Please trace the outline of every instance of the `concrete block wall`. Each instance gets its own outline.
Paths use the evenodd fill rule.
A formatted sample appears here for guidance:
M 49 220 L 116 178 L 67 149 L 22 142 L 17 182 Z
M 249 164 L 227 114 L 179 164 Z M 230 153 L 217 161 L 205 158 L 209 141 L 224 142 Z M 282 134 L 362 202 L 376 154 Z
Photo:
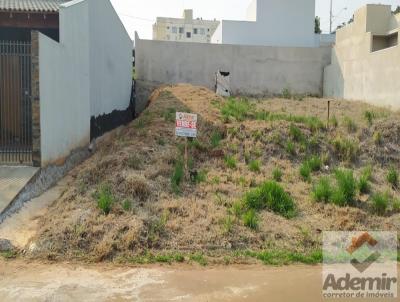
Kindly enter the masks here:
M 215 75 L 218 70 L 230 72 L 231 88 L 233 94 L 242 95 L 266 95 L 281 94 L 284 89 L 288 89 L 295 94 L 303 94 L 322 95 L 324 67 L 330 64 L 331 47 L 309 48 L 252 46 L 211 44 L 184 43 L 143 40 L 136 35 L 136 58 L 135 56 L 137 79 L 137 112 L 141 111 L 146 103 L 149 93 L 153 87 L 163 84 L 188 83 L 207 87 L 211 89 L 215 89 Z

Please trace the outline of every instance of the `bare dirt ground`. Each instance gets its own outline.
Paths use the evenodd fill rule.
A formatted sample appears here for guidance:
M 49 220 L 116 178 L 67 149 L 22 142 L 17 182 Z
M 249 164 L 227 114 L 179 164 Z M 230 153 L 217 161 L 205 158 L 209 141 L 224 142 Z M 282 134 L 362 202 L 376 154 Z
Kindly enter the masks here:
M 112 301 L 119 302 L 125 301 L 136 302 L 179 301 L 202 302 L 210 301 L 223 302 L 260 301 L 283 302 L 289 301 L 306 302 L 323 301 L 321 297 L 321 266 L 293 266 L 280 268 L 261 266 L 236 266 L 207 268 L 172 266 L 140 268 L 119 267 L 114 265 L 101 264 L 91 265 L 28 263 L 20 260 L 8 262 L 0 261 L 0 301 L 9 302 L 28 302 L 57 301 L 70 302 L 81 301 L 92 302 Z
M 207 89 L 188 85 L 178 85 L 157 90 L 153 95 L 150 105 L 140 117 L 128 126 L 115 130 L 101 140 L 94 155 L 70 173 L 71 182 L 63 195 L 55 201 L 37 221 L 37 234 L 26 245 L 35 247 L 19 254 L 29 258 L 56 260 L 110 261 L 135 263 L 188 261 L 202 263 L 253 263 L 252 254 L 244 251 L 263 251 L 297 253 L 303 255 L 315 254 L 320 249 L 322 230 L 400 230 L 400 214 L 391 204 L 381 216 L 374 213 L 370 205 L 374 192 L 389 192 L 394 201 L 400 198 L 399 192 L 387 183 L 386 174 L 392 164 L 398 169 L 400 153 L 400 125 L 398 113 L 357 102 L 336 101 L 331 104 L 331 117 L 336 117 L 329 130 L 307 118 L 312 117 L 325 124 L 327 113 L 327 101 L 322 99 L 306 98 L 299 100 L 274 99 L 264 100 L 250 100 L 251 108 L 242 119 L 223 114 L 222 109 L 229 100 L 220 98 Z M 245 225 L 241 215 L 235 214 L 235 203 L 243 198 L 244 194 L 265 181 L 273 178 L 273 171 L 276 167 L 282 171 L 281 185 L 295 202 L 297 215 L 289 219 L 266 209 L 257 212 L 257 228 L 251 229 Z M 320 177 L 332 175 L 335 168 L 349 168 L 358 178 L 366 166 L 371 166 L 372 175 L 370 194 L 357 194 L 355 205 L 342 207 L 329 203 L 316 203 L 311 196 L 311 190 Z M 199 114 L 199 138 L 189 144 L 192 179 L 182 179 L 174 186 L 182 157 L 183 140 L 174 138 L 175 111 L 191 111 Z M 311 152 L 323 158 L 323 169 L 312 174 L 311 181 L 305 181 L 299 174 L 299 167 Z M 354 143 L 354 149 L 342 151 L 333 141 L 341 139 Z M 306 144 L 295 141 L 290 131 L 293 124 L 300 130 Z M 110 208 L 102 211 L 98 206 L 101 201 L 110 201 Z M 365 111 L 373 112 L 373 123 L 369 125 L 365 117 Z M 249 161 L 259 161 L 259 169 L 249 169 Z M 228 167 L 227 157 L 233 158 L 234 166 Z M 290 153 L 286 145 L 293 142 L 294 149 Z M 350 132 L 348 119 L 356 126 Z M 265 119 L 256 115 L 270 113 Z M 215 139 L 215 134 L 221 134 L 221 139 Z M 285 256 L 284 263 L 292 261 Z

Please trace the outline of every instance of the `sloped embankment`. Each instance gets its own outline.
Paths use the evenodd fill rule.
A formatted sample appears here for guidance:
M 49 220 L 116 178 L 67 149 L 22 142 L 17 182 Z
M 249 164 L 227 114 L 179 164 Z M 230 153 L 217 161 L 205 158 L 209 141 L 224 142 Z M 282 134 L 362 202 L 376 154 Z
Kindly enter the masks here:
M 296 259 L 305 262 L 320 262 L 321 231 L 326 230 L 356 230 L 373 229 L 398 230 L 400 218 L 396 205 L 397 192 L 386 183 L 386 172 L 398 154 L 399 143 L 390 129 L 397 129 L 387 123 L 400 124 L 392 113 L 360 103 L 336 102 L 332 109 L 334 118 L 328 131 L 322 121 L 326 113 L 326 102 L 319 99 L 289 100 L 241 101 L 222 99 L 207 89 L 188 85 L 161 88 L 154 93 L 147 109 L 140 117 L 128 126 L 114 131 L 103 138 L 93 156 L 70 173 L 74 181 L 61 198 L 54 203 L 40 222 L 40 228 L 29 256 L 49 259 L 116 260 L 140 262 L 153 261 L 183 261 L 185 257 L 204 264 L 203 254 L 216 256 L 217 261 L 242 261 L 250 257 L 257 257 L 269 263 L 286 262 Z M 332 191 L 341 191 L 334 172 L 337 168 L 353 171 L 356 182 L 369 167 L 368 191 L 362 192 L 357 188 L 344 204 L 329 197 L 324 202 L 315 197 L 315 189 L 322 177 L 332 178 Z M 175 111 L 189 111 L 199 114 L 199 138 L 189 142 L 189 157 L 190 175 L 186 180 L 182 168 L 183 140 L 174 137 Z M 391 191 L 391 203 L 378 215 L 372 201 L 373 193 Z M 364 111 L 374 112 L 373 125 L 364 116 Z M 354 125 L 347 119 L 351 115 Z

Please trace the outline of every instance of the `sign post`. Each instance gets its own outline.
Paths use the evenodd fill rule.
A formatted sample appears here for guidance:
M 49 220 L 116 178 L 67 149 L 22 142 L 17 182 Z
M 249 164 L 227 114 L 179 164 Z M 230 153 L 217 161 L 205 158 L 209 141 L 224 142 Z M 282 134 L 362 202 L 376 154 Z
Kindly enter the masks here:
M 197 137 L 197 114 L 193 114 L 180 112 L 176 112 L 176 124 L 175 135 L 178 137 L 184 137 L 185 139 L 184 162 L 185 170 L 185 174 L 187 178 L 188 170 L 188 137 L 193 138 Z

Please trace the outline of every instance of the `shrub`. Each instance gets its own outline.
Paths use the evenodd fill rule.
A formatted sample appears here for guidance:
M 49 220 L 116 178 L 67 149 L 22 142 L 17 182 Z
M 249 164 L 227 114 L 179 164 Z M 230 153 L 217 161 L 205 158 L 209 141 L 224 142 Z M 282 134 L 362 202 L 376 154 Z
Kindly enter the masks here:
M 331 198 L 332 198 L 333 190 L 330 179 L 327 177 L 322 177 L 316 185 L 314 186 L 312 194 L 314 200 L 318 202 L 322 202 L 326 203 L 330 202 Z
M 332 201 L 336 204 L 340 206 L 344 206 L 351 205 L 354 201 L 356 195 L 357 183 L 356 179 L 354 178 L 353 171 L 349 170 L 337 170 L 335 173 L 336 183 L 337 181 L 337 187 L 332 196 Z
M 357 156 L 359 151 L 359 147 L 357 143 L 357 142 L 352 141 L 349 139 L 344 139 L 340 137 L 338 137 L 332 141 L 333 149 L 334 147 L 335 152 L 339 158 L 339 159 L 348 161 L 350 162 L 355 160 Z
M 244 197 L 244 205 L 249 209 L 259 210 L 264 209 L 268 209 L 275 213 L 287 218 L 295 217 L 295 205 L 293 200 L 289 194 L 285 192 L 283 188 L 275 181 L 270 181 L 264 183 L 260 186 L 246 193 Z
M 357 126 L 355 122 L 350 118 L 349 117 L 345 117 L 344 120 L 343 120 L 346 127 L 349 133 L 351 133 L 356 132 L 358 127 Z
M 175 164 L 174 171 L 171 178 L 171 182 L 172 188 L 175 193 L 179 193 L 180 191 L 180 185 L 184 178 L 184 165 L 182 161 L 180 160 L 178 160 Z
M 243 221 L 244 225 L 254 230 L 258 229 L 259 219 L 254 209 L 250 209 L 245 213 L 243 215 Z
M 375 113 L 370 111 L 365 111 L 364 114 L 364 118 L 365 118 L 367 122 L 369 127 L 371 127 L 373 123 L 373 119 L 375 118 Z
M 237 166 L 237 162 L 234 156 L 227 155 L 224 159 L 225 163 L 226 166 L 231 169 L 235 169 Z
M 223 137 L 221 133 L 217 131 L 215 132 L 213 132 L 211 136 L 211 146 L 214 148 L 216 148 L 220 146 L 220 143 Z
M 106 185 L 102 185 L 99 190 L 97 194 L 97 202 L 99 209 L 101 209 L 106 216 L 110 213 L 114 199 L 110 186 Z
M 390 202 L 390 196 L 387 192 L 385 193 L 378 193 L 373 196 L 372 201 L 372 208 L 375 213 L 379 215 L 384 215 L 386 212 L 389 206 Z
M 224 119 L 224 120 L 228 120 L 232 117 L 236 119 L 238 121 L 242 121 L 246 119 L 249 115 L 249 114 L 253 112 L 253 107 L 251 103 L 247 100 L 246 99 L 242 99 L 238 100 L 234 98 L 229 98 L 223 105 L 221 109 L 221 113 Z
M 289 153 L 290 155 L 294 155 L 296 154 L 295 145 L 293 142 L 289 141 L 288 141 L 285 147 L 285 148 L 288 154 Z
M 283 173 L 280 168 L 275 168 L 272 173 L 273 177 L 273 178 L 276 182 L 280 182 L 282 179 Z
M 252 160 L 251 162 L 250 160 L 249 167 L 250 171 L 255 172 L 260 172 L 261 161 L 257 160 Z
M 290 123 L 289 133 L 290 135 L 295 141 L 300 142 L 304 140 L 304 136 L 300 128 L 299 128 L 295 125 L 292 123 L 291 125 Z
M 399 183 L 399 175 L 397 171 L 394 167 L 391 167 L 388 172 L 387 176 L 387 180 L 389 184 L 391 184 L 393 188 L 397 188 Z

